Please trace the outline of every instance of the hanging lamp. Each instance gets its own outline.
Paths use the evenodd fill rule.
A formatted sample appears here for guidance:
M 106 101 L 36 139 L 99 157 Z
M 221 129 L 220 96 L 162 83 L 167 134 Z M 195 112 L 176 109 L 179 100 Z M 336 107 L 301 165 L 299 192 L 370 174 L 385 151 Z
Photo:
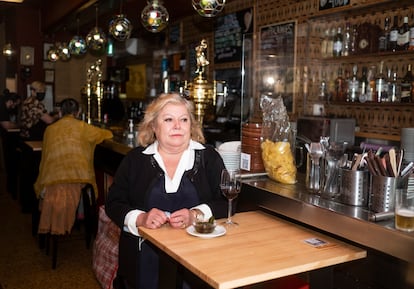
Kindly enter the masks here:
M 96 24 L 94 28 L 87 34 L 86 39 L 86 43 L 89 49 L 90 49 L 96 52 L 104 50 L 107 40 L 106 36 L 102 29 L 98 27 L 98 5 L 96 5 Z
M 87 46 L 85 38 L 80 35 L 79 32 L 79 18 L 77 18 L 77 35 L 73 36 L 68 45 L 69 51 L 71 55 L 79 56 L 84 55 L 87 51 Z
M 3 47 L 3 56 L 8 57 L 12 57 L 16 52 L 13 48 L 10 42 L 8 43 L 6 43 Z
M 123 1 L 121 0 L 120 7 L 120 14 L 114 16 L 114 18 L 110 21 L 109 26 L 109 32 L 112 36 L 115 39 L 119 41 L 124 41 L 130 38 L 131 33 L 133 28 L 133 26 L 131 23 L 122 12 L 122 5 Z
M 194 9 L 198 12 L 198 14 L 204 17 L 214 17 L 223 10 L 226 0 L 192 0 L 192 4 Z
M 58 47 L 59 59 L 62 61 L 66 61 L 70 60 L 71 56 L 68 45 L 66 42 L 62 42 L 64 43 L 59 43 Z
M 55 46 L 57 45 L 53 45 L 52 48 L 51 46 L 47 53 L 48 60 L 52 62 L 55 62 L 59 60 L 59 51 L 57 47 Z
M 147 6 L 145 6 L 141 13 L 141 22 L 145 29 L 153 33 L 157 33 L 163 30 L 167 26 L 169 19 L 169 14 L 166 8 L 162 4 L 162 0 L 149 0 Z

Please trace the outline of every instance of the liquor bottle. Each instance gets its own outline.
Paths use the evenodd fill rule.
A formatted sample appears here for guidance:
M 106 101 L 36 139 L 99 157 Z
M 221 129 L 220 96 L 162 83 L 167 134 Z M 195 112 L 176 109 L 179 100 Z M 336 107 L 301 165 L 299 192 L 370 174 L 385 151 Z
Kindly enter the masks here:
M 357 47 L 358 31 L 358 27 L 357 25 L 353 25 L 352 30 L 351 47 L 351 53 L 349 54 L 355 55 L 357 51 Z
M 359 87 L 359 81 L 357 77 L 357 69 L 358 71 L 357 65 L 355 65 L 353 66 L 352 75 L 348 82 L 348 99 L 350 102 L 354 102 L 358 101 L 359 97 L 359 91 L 358 93 Z
M 379 40 L 378 50 L 381 51 L 387 51 L 388 49 L 388 43 L 390 30 L 389 25 L 390 21 L 389 17 L 386 17 L 385 19 L 384 28 L 380 35 Z
M 333 50 L 334 40 L 336 33 L 336 29 L 334 28 L 332 28 L 329 33 L 329 36 L 327 44 L 326 52 L 326 56 L 328 57 L 332 57 L 333 55 Z
M 161 62 L 161 68 L 162 72 L 161 79 L 162 80 L 161 87 L 161 91 L 164 93 L 169 93 L 170 91 L 170 81 L 168 72 L 168 68 L 169 64 L 168 59 L 166 55 L 164 55 Z
M 376 96 L 376 77 L 375 79 L 376 71 L 376 66 L 374 65 L 372 65 L 368 71 L 368 75 L 367 76 L 369 85 L 367 93 L 367 101 L 374 101 L 374 97 Z
M 381 61 L 380 66 L 379 73 L 376 75 L 375 80 L 376 100 L 378 102 L 382 102 L 389 97 L 387 97 L 388 86 L 387 88 L 386 78 L 384 72 L 384 61 Z
M 400 86 L 401 94 L 401 102 L 407 103 L 405 102 L 411 102 L 411 94 L 413 78 L 412 72 L 412 68 L 411 64 L 408 64 L 407 66 L 407 70 L 405 76 L 402 78 Z
M 400 92 L 398 82 L 398 77 L 397 73 L 396 68 L 392 68 L 394 69 L 390 69 L 390 77 L 388 81 L 388 96 L 390 101 L 393 102 L 400 102 Z
M 339 57 L 342 55 L 343 49 L 343 38 L 342 31 L 341 27 L 338 27 L 337 30 L 336 34 L 334 38 L 333 47 L 333 56 L 335 57 Z
M 414 50 L 414 20 L 410 28 L 409 39 L 410 37 L 409 50 L 412 51 Z
M 345 56 L 349 56 L 351 53 L 351 49 L 352 33 L 350 25 L 350 23 L 346 23 L 346 26 L 345 31 L 343 37 L 343 50 L 342 55 Z
M 388 50 L 393 52 L 397 51 L 397 44 L 399 31 L 398 24 L 398 16 L 394 16 L 393 24 L 391 28 L 390 27 L 389 42 L 389 48 Z
M 409 36 L 410 30 L 408 23 L 408 16 L 404 17 L 403 23 L 399 29 L 397 43 L 397 50 L 401 51 L 408 50 L 410 40 Z
M 349 83 L 351 78 L 349 70 L 345 69 L 344 84 L 345 100 L 345 101 L 349 102 L 350 101 L 349 96 L 350 95 L 349 90 Z
M 328 48 L 330 39 L 330 30 L 328 29 L 326 29 L 324 33 L 323 38 L 321 44 L 321 55 L 323 58 L 327 58 L 329 56 L 330 52 L 328 52 Z
M 319 92 L 319 100 L 323 101 L 327 101 L 329 100 L 329 96 L 327 86 L 326 75 L 325 71 L 323 72 L 322 73 L 322 78 L 320 83 Z
M 366 102 L 368 98 L 368 90 L 369 84 L 367 76 L 367 67 L 362 67 L 362 74 L 358 84 L 359 84 L 358 92 L 359 96 L 359 101 L 362 102 Z
M 341 66 L 338 70 L 338 74 L 336 79 L 335 82 L 335 96 L 334 100 L 337 101 L 345 101 L 346 99 L 346 91 L 345 80 L 342 75 L 342 70 Z

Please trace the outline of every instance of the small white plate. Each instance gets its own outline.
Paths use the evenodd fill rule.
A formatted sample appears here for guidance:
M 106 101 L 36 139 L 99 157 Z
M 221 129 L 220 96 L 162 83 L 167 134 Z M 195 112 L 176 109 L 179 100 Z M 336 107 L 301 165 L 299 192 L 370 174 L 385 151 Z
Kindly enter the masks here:
M 222 226 L 221 225 L 217 225 L 212 233 L 206 233 L 208 234 L 200 233 L 196 232 L 194 226 L 190 226 L 186 228 L 187 233 L 193 236 L 194 236 L 207 239 L 218 237 L 223 235 L 226 233 L 226 229 Z

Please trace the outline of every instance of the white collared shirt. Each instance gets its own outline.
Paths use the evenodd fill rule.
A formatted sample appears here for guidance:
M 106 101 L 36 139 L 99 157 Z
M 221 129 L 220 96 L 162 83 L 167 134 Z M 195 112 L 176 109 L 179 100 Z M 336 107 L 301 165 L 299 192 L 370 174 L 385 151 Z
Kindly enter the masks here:
M 166 170 L 165 165 L 158 151 L 158 141 L 156 141 L 145 149 L 142 153 L 149 155 L 153 155 L 160 167 L 164 171 L 165 185 L 165 189 L 167 193 L 173 193 L 177 192 L 179 186 L 183 175 L 185 172 L 193 168 L 194 164 L 195 156 L 195 150 L 205 149 L 204 145 L 195 141 L 190 140 L 189 146 L 183 153 L 181 157 L 174 175 L 172 179 L 168 176 Z M 129 232 L 135 235 L 139 236 L 139 234 L 136 225 L 136 220 L 141 213 L 145 213 L 145 211 L 139 210 L 132 210 L 125 216 L 124 225 L 124 230 Z M 209 218 L 212 216 L 212 212 L 208 205 L 204 204 L 199 205 L 192 208 L 192 209 L 196 208 L 200 210 L 204 213 L 205 218 Z
M 165 189 L 167 193 L 174 193 L 177 191 L 181 181 L 181 179 L 185 171 L 187 171 L 193 168 L 195 156 L 195 149 L 206 149 L 203 145 L 197 142 L 190 140 L 189 146 L 183 153 L 181 157 L 177 167 L 174 175 L 172 180 L 168 175 L 162 158 L 158 151 L 158 141 L 156 141 L 152 144 L 147 147 L 142 153 L 149 155 L 154 155 L 155 159 L 161 168 L 164 172 L 165 180 Z

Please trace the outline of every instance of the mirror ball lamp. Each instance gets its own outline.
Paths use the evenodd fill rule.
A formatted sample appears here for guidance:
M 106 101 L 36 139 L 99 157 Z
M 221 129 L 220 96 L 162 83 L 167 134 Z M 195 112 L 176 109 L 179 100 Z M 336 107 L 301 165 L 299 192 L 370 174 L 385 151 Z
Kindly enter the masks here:
M 223 9 L 225 5 L 225 0 L 192 0 L 192 4 L 194 9 L 198 12 L 198 14 L 204 17 L 214 17 L 223 10 Z
M 144 27 L 150 32 L 157 33 L 163 30 L 167 26 L 169 19 L 169 14 L 166 8 L 162 5 L 162 1 L 156 0 L 151 0 L 153 1 L 148 1 L 148 5 L 142 10 L 141 15 L 141 22 Z
M 129 20 L 122 14 L 121 14 L 114 16 L 114 18 L 110 21 L 109 26 L 109 32 L 113 37 L 115 39 L 119 41 L 124 41 L 130 38 L 131 32 L 132 32 L 133 26 Z
M 107 40 L 106 36 L 102 29 L 96 26 L 87 34 L 86 39 L 86 43 L 88 48 L 95 51 L 100 51 L 105 48 L 105 47 Z
M 75 35 L 70 41 L 68 47 L 71 54 L 72 55 L 79 56 L 85 54 L 87 51 L 87 46 L 86 41 L 83 36 Z

